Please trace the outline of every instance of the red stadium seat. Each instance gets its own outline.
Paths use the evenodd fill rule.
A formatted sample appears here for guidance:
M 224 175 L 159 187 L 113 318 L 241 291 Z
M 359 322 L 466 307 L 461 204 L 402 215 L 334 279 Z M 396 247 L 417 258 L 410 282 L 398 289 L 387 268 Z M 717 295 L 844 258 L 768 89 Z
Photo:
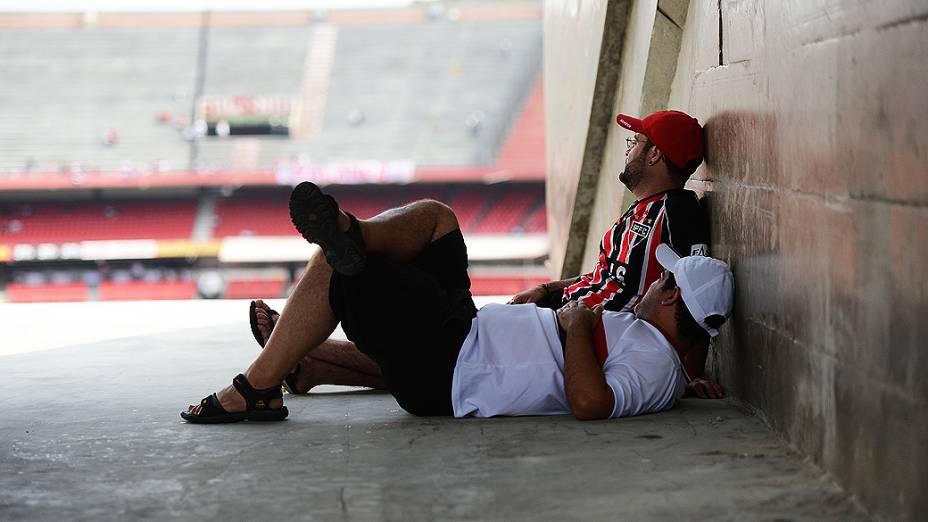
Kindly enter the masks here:
M 30 302 L 68 302 L 85 301 L 87 298 L 87 285 L 83 283 L 51 284 L 38 284 L 40 285 L 10 283 L 6 287 L 7 298 L 11 302 L 23 303 Z
M 546 208 L 543 204 L 531 213 L 524 223 L 523 228 L 525 233 L 543 233 L 547 231 L 547 215 Z
M 145 300 L 190 299 L 196 296 L 196 288 L 193 281 L 168 281 L 154 282 L 132 281 L 130 282 L 102 282 L 98 288 L 98 296 L 101 301 Z
M 527 214 L 536 203 L 538 196 L 537 191 L 527 191 L 513 190 L 500 197 L 473 230 L 478 233 L 497 234 L 506 234 L 510 233 L 526 220 Z
M 287 192 L 280 195 L 248 196 L 219 201 L 216 208 L 216 225 L 214 229 L 214 237 L 219 238 L 231 236 L 283 236 L 295 234 L 289 215 Z
M 540 277 L 496 276 L 475 276 L 471 275 L 471 293 L 474 295 L 512 295 L 542 283 L 549 281 L 549 279 Z
M 234 280 L 229 282 L 224 297 L 231 299 L 279 298 L 283 296 L 286 281 L 282 279 L 274 279 L 272 280 Z
M 6 206 L 0 216 L 0 243 L 62 243 L 86 240 L 169 239 L 190 239 L 197 209 L 196 201 L 180 201 L 91 202 L 45 203 L 30 205 Z
M 484 206 L 489 195 L 489 191 L 483 187 L 473 187 L 464 189 L 455 194 L 448 203 L 450 207 L 454 210 L 461 228 L 462 232 L 471 232 L 475 228 L 475 224 Z

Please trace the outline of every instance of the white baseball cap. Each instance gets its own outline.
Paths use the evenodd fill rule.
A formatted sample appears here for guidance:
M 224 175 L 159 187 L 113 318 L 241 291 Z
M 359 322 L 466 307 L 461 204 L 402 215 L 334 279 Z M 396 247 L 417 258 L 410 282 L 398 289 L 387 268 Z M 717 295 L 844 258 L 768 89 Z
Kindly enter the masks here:
M 705 256 L 691 256 L 681 257 L 667 244 L 661 243 L 656 250 L 656 257 L 663 267 L 673 273 L 684 303 L 692 316 L 712 337 L 718 335 L 718 331 L 706 324 L 705 319 L 713 315 L 719 315 L 728 318 L 733 308 L 733 275 L 726 263 L 720 260 Z

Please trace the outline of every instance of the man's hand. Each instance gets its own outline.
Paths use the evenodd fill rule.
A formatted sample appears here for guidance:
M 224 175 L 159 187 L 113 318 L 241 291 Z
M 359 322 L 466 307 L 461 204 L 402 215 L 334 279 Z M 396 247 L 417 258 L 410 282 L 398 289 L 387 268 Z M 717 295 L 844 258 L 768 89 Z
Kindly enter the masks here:
M 575 327 L 581 328 L 585 331 L 592 331 L 592 329 L 603 313 L 603 307 L 597 304 L 592 310 L 585 304 L 579 301 L 571 301 L 556 311 L 559 324 L 565 331 L 569 331 Z
M 615 399 L 612 390 L 606 383 L 603 369 L 595 354 L 593 328 L 603 311 L 602 306 L 597 305 L 592 310 L 581 302 L 575 301 L 566 304 L 556 312 L 559 324 L 567 333 L 565 347 L 564 378 L 565 392 L 572 412 L 578 420 L 594 420 L 608 418 L 615 407 Z
M 536 303 L 538 302 L 546 296 L 548 291 L 544 285 L 540 285 L 524 291 L 516 295 L 507 302 L 507 304 L 513 304 Z
M 696 378 L 691 381 L 686 387 L 684 397 L 696 397 L 706 399 L 719 399 L 724 397 L 724 391 L 721 385 L 708 379 Z

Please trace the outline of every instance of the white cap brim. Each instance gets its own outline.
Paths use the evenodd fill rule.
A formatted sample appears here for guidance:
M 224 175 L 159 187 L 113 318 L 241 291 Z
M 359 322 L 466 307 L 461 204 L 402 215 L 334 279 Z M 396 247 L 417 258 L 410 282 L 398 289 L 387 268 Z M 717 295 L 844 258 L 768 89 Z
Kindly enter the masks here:
M 658 262 L 666 269 L 674 273 L 676 263 L 682 258 L 666 243 L 661 243 L 657 247 L 655 252 Z

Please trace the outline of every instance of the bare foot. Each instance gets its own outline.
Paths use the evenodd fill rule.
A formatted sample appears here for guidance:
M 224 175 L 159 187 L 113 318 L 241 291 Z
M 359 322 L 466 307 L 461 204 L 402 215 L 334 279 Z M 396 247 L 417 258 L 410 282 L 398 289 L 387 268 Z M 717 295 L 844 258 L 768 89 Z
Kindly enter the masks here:
M 276 323 L 280 316 L 280 314 L 272 311 L 270 307 L 262 300 L 259 299 L 255 301 L 255 312 L 258 329 L 265 342 L 266 343 L 272 332 Z

